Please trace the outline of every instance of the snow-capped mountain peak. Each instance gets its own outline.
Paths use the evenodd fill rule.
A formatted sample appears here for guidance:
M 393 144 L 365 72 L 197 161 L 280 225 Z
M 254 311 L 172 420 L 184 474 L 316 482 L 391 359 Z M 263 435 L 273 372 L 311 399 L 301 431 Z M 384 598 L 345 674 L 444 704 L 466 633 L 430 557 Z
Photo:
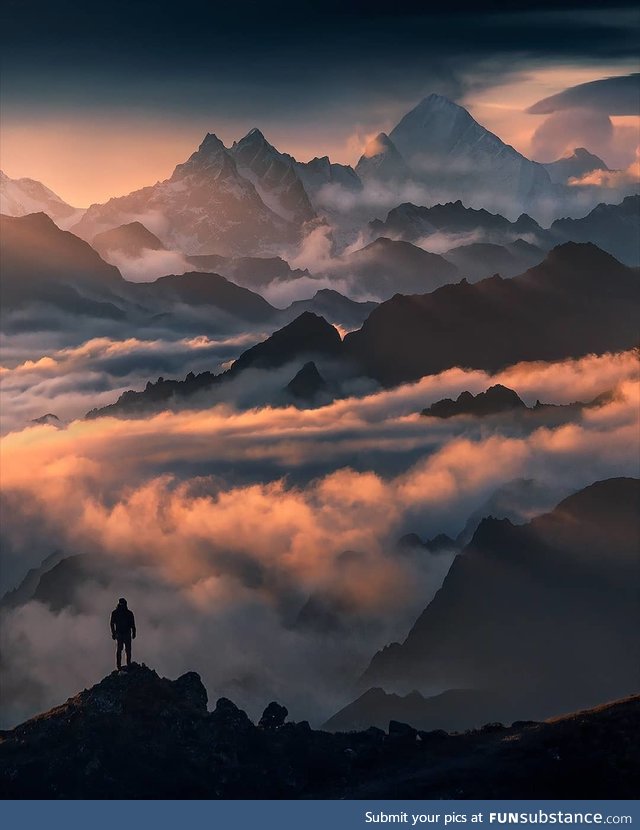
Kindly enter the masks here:
M 0 169 L 0 213 L 11 216 L 22 216 L 33 213 L 45 213 L 58 224 L 60 228 L 66 229 L 81 218 L 83 211 L 66 203 L 55 193 L 39 181 L 28 178 L 13 179 Z

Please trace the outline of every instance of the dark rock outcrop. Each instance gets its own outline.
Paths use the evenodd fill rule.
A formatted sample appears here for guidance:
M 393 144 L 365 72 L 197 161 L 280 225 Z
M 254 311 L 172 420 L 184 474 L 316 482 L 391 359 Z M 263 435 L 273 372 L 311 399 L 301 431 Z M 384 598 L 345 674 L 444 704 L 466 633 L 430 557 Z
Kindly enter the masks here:
M 232 701 L 221 697 L 212 712 L 207 711 L 207 693 L 197 674 L 191 672 L 171 682 L 148 668 L 134 664 L 130 670 L 115 672 L 67 702 L 0 735 L 0 797 L 14 799 L 72 799 L 407 798 L 528 798 L 629 798 L 634 796 L 640 766 L 640 753 L 634 735 L 640 710 L 640 696 L 546 723 L 522 724 L 506 729 L 494 725 L 462 735 L 419 731 L 410 724 L 390 722 L 388 734 L 379 729 L 337 734 L 311 730 L 308 724 L 284 722 L 285 707 L 271 703 L 269 722 L 257 727 Z
M 482 416 L 526 409 L 527 407 L 514 390 L 497 383 L 483 392 L 474 395 L 467 391 L 462 392 L 455 401 L 449 398 L 438 401 L 422 411 L 423 416 L 446 418 L 462 415 Z
M 288 711 L 286 707 L 279 704 L 275 701 L 272 701 L 265 709 L 259 721 L 258 726 L 265 729 L 277 729 L 283 726 L 288 715 Z

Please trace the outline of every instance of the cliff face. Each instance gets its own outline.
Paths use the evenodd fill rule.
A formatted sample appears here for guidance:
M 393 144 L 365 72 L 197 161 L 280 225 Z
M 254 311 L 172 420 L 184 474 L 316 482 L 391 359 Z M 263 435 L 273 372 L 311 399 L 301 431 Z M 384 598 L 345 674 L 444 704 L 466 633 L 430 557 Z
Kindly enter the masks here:
M 197 674 L 190 672 L 171 682 L 146 667 L 134 665 L 131 670 L 112 674 L 60 706 L 0 735 L 0 796 L 7 798 L 116 798 L 135 799 L 176 798 L 436 798 L 518 797 L 575 798 L 631 798 L 640 768 L 640 751 L 633 737 L 640 714 L 640 696 L 542 724 L 517 723 L 508 729 L 495 723 L 473 732 L 450 736 L 443 732 L 419 732 L 409 726 L 391 721 L 388 734 L 379 729 L 337 734 L 311 730 L 307 723 L 286 723 L 287 709 L 271 702 L 257 726 L 228 699 L 221 698 L 212 712 L 207 711 L 207 693 Z

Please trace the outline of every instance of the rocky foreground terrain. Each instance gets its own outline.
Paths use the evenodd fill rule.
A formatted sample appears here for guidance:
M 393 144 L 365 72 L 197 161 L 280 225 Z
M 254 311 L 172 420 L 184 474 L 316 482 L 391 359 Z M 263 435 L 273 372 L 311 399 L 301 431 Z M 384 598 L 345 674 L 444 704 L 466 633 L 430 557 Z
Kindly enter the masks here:
M 640 716 L 640 695 L 541 723 L 516 721 L 510 728 L 495 723 L 463 734 L 417 731 L 410 726 L 392 721 L 387 732 L 373 728 L 361 732 L 333 733 L 312 730 L 307 723 L 288 723 L 286 708 L 271 702 L 256 725 L 228 699 L 221 698 L 211 713 L 207 708 L 207 693 L 197 673 L 190 672 L 171 682 L 145 666 L 134 665 L 129 671 L 116 672 L 52 710 L 0 735 L 0 796 L 4 798 L 443 798 L 633 798 L 640 772 L 640 746 L 636 740 Z

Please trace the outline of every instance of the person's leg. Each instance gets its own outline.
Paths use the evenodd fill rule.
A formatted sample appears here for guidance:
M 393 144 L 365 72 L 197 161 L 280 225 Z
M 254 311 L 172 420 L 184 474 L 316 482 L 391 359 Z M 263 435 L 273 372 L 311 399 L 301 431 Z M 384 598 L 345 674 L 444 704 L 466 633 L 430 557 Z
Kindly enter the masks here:
M 131 663 L 131 653 L 132 649 L 131 646 L 132 640 L 130 635 L 125 639 L 125 643 L 126 661 L 127 667 L 130 667 Z
M 116 663 L 116 665 L 118 670 L 121 670 L 122 651 L 124 643 L 122 639 L 119 636 L 117 639 Z

